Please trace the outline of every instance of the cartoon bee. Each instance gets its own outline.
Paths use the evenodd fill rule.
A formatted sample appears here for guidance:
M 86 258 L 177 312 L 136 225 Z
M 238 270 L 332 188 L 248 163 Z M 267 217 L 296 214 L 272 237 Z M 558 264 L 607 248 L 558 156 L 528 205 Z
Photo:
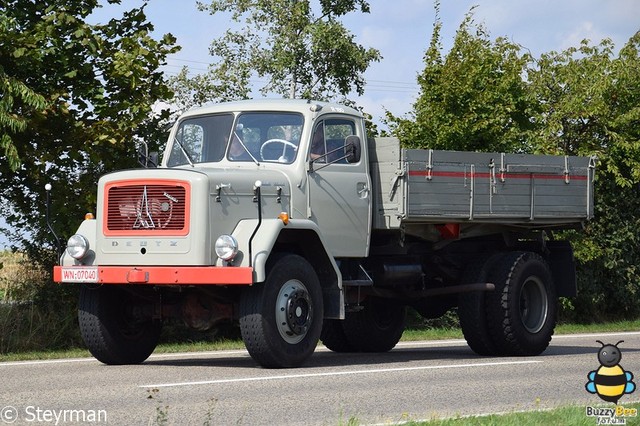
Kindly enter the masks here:
M 631 393 L 635 391 L 636 387 L 635 383 L 632 381 L 633 377 L 632 373 L 624 370 L 619 364 L 622 357 L 621 352 L 617 346 L 624 341 L 622 340 L 614 345 L 604 343 L 598 340 L 595 341 L 602 345 L 598 353 L 598 359 L 601 365 L 598 369 L 588 373 L 588 381 L 585 386 L 586 389 L 589 393 L 596 394 L 602 399 L 616 404 L 622 395 Z

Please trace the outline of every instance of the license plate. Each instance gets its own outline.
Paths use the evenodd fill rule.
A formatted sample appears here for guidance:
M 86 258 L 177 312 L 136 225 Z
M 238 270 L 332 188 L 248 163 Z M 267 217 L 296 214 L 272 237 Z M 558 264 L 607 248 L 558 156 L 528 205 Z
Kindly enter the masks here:
M 94 283 L 98 282 L 98 268 L 94 267 L 73 267 L 69 268 L 62 268 L 61 272 L 62 278 L 62 282 L 90 283 Z

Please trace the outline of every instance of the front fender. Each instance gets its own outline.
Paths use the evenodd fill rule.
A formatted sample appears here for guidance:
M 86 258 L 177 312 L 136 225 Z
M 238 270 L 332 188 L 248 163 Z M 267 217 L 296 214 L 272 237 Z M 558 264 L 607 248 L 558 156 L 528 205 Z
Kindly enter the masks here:
M 279 219 L 264 219 L 257 231 L 258 220 L 252 219 L 239 222 L 232 235 L 237 239 L 239 247 L 238 257 L 232 262 L 237 266 L 252 266 L 254 274 L 254 283 L 259 283 L 265 281 L 267 272 L 266 267 L 267 261 L 270 255 L 279 245 L 287 250 L 294 245 L 314 268 L 322 285 L 325 318 L 343 319 L 345 314 L 344 305 L 344 295 L 340 270 L 332 255 L 327 250 L 327 246 L 319 229 L 315 223 L 309 220 L 301 219 L 292 220 L 286 225 Z M 249 242 L 255 230 L 255 234 L 250 247 Z M 218 258 L 217 265 L 223 265 L 223 261 Z
M 251 237 L 258 224 L 258 219 L 247 219 L 239 222 L 232 234 L 238 242 L 239 256 L 234 260 L 234 264 L 238 266 L 251 266 L 254 268 L 255 282 L 263 282 L 266 278 L 266 263 L 273 248 L 280 234 L 285 228 L 289 231 L 298 230 L 305 230 L 314 232 L 320 241 L 324 249 L 324 255 L 331 264 L 338 279 L 338 287 L 341 288 L 341 277 L 339 269 L 335 261 L 326 249 L 327 246 L 317 225 L 313 221 L 302 219 L 291 219 L 286 226 L 280 219 L 263 219 L 261 224 L 252 240 Z M 223 261 L 218 259 L 216 265 L 223 266 Z M 251 253 L 251 261 L 248 253 Z M 251 239 L 251 247 L 249 244 Z

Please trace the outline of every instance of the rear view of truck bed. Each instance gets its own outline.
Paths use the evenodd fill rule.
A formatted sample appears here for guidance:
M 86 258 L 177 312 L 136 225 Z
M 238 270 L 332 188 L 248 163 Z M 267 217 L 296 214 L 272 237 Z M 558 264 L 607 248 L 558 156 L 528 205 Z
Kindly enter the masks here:
M 431 150 L 401 149 L 396 138 L 380 138 L 370 142 L 369 147 L 374 193 L 374 227 L 378 229 L 392 229 L 403 223 L 495 223 L 528 227 L 563 226 L 579 223 L 593 216 L 593 189 L 594 159 L 588 157 L 462 152 Z

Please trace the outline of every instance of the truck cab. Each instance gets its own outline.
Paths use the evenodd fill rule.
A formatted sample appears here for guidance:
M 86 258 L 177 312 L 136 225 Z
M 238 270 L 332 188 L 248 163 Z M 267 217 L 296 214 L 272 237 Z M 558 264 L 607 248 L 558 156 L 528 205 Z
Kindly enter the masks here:
M 334 104 L 296 100 L 260 100 L 234 102 L 196 109 L 183 114 L 172 128 L 160 166 L 153 169 L 119 171 L 103 176 L 98 183 L 97 219 L 84 220 L 53 273 L 55 281 L 100 285 L 98 292 L 83 291 L 82 299 L 112 299 L 95 295 L 102 293 L 122 293 L 111 297 L 124 297 L 129 310 L 155 312 L 130 321 L 148 325 L 155 336 L 164 316 L 179 316 L 190 325 L 205 328 L 214 326 L 224 315 L 214 308 L 220 298 L 236 306 L 236 313 L 225 308 L 222 313 L 237 317 L 237 287 L 251 287 L 266 280 L 277 253 L 297 254 L 320 281 L 317 292 L 325 301 L 313 312 L 314 324 L 321 324 L 323 318 L 344 318 L 344 295 L 338 263 L 340 257 L 367 257 L 371 225 L 371 188 L 365 132 L 362 114 L 351 108 Z M 86 337 L 96 356 L 108 363 L 139 361 L 147 356 L 152 343 L 135 358 L 121 354 L 103 355 L 104 351 L 118 353 L 117 344 L 106 350 L 102 341 L 92 342 Z M 307 307 L 298 323 L 311 322 L 308 290 L 296 300 Z M 295 327 L 285 324 L 280 333 L 286 335 Z M 82 323 L 86 323 L 85 308 L 80 306 Z M 90 318 L 99 323 L 104 322 L 93 312 Z M 204 302 L 206 292 L 215 296 Z

